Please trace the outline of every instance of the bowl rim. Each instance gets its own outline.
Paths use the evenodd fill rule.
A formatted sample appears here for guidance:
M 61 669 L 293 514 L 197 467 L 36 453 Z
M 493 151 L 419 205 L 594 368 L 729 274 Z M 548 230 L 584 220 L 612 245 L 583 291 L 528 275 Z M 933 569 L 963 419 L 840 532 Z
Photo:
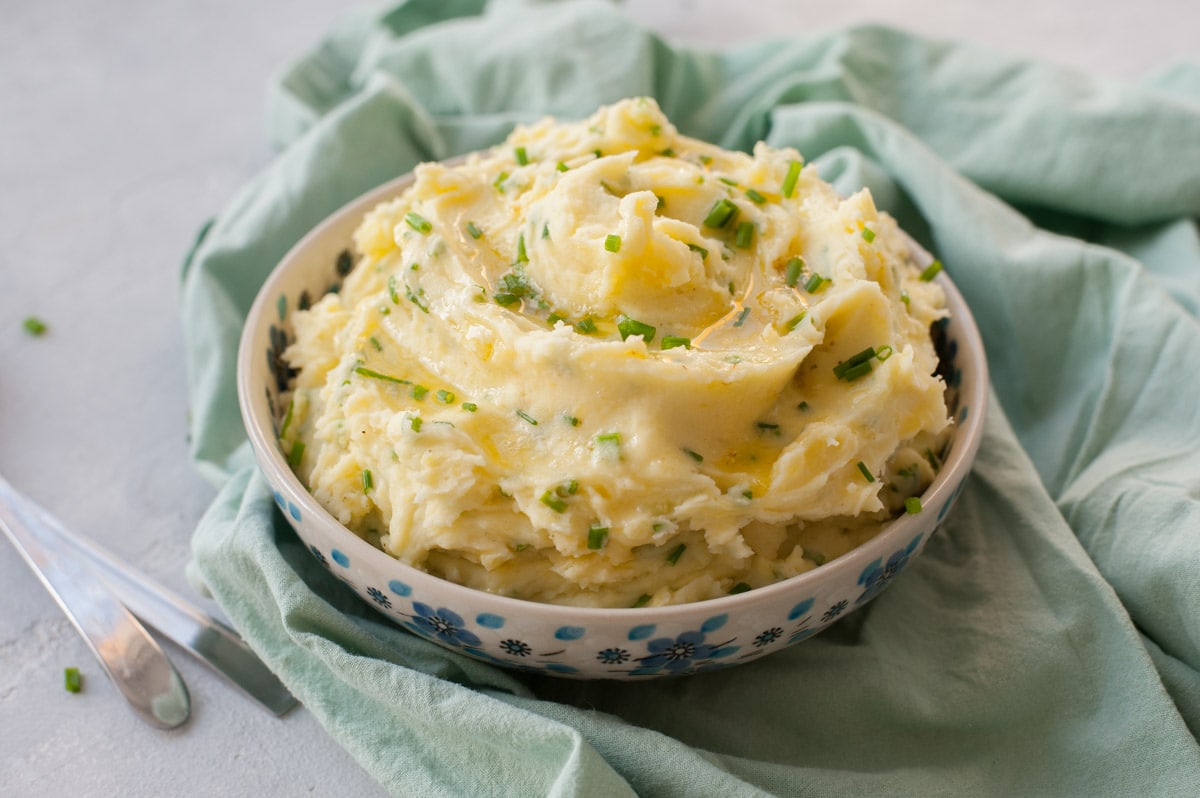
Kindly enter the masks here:
M 318 502 L 286 462 L 273 434 L 273 418 L 262 418 L 255 408 L 255 389 L 250 385 L 251 364 L 261 356 L 259 334 L 269 328 L 269 315 L 294 263 L 300 262 L 309 248 L 354 213 L 360 217 L 370 207 L 395 197 L 416 179 L 412 170 L 363 193 L 339 207 L 301 237 L 276 264 L 261 285 L 244 319 L 236 357 L 236 385 L 240 414 L 258 466 L 270 483 L 279 482 L 289 489 L 305 517 L 343 534 L 345 540 L 337 545 L 379 562 L 389 575 L 412 584 L 424 584 L 462 594 L 478 606 L 480 602 L 510 613 L 532 613 L 573 622 L 618 620 L 622 622 L 653 617 L 663 622 L 696 614 L 717 615 L 800 592 L 809 582 L 815 585 L 893 552 L 899 543 L 909 541 L 929 523 L 921 513 L 898 515 L 876 536 L 827 563 L 780 581 L 737 594 L 678 604 L 637 607 L 595 607 L 541 602 L 492 593 L 436 576 L 389 555 L 349 530 Z M 989 397 L 989 370 L 981 334 L 969 307 L 944 267 L 934 278 L 945 290 L 951 322 L 960 327 L 960 356 L 973 362 L 976 378 L 959 400 L 971 409 L 955 434 L 945 463 L 920 497 L 926 508 L 955 500 L 951 493 L 968 476 L 980 445 Z M 935 258 L 901 229 L 919 265 L 929 265 Z M 931 535 L 939 521 L 926 534 Z

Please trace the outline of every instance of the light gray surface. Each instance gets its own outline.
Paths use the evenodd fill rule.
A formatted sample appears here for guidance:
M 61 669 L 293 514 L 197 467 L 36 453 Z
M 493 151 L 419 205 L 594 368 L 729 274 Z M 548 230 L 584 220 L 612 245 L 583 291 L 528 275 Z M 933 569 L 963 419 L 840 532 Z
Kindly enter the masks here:
M 261 131 L 263 88 L 273 72 L 313 44 L 345 5 L 335 0 L 169 2 L 0 2 L 0 472 L 68 523 L 182 594 L 193 595 L 183 576 L 190 532 L 213 494 L 187 461 L 185 380 L 176 299 L 179 262 L 199 226 L 269 157 Z M 122 703 L 76 635 L 14 551 L 0 544 L 0 794 L 8 796 L 378 795 L 381 790 L 302 708 L 282 720 L 271 717 L 168 644 L 193 696 L 193 719 L 184 729 L 166 734 L 142 725 Z M 1200 60 L 1200 3 L 1166 0 L 1130 4 L 1021 0 L 1003 4 L 908 0 L 876 5 L 858 0 L 831 3 L 632 0 L 624 4 L 635 18 L 670 36 L 703 46 L 819 30 L 869 19 L 1043 59 L 1111 78 L 1133 80 L 1179 59 Z M 74 696 L 62 688 L 63 667 L 81 666 L 86 689 Z M 43 339 L 25 336 L 20 321 L 32 313 L 44 318 L 52 329 Z

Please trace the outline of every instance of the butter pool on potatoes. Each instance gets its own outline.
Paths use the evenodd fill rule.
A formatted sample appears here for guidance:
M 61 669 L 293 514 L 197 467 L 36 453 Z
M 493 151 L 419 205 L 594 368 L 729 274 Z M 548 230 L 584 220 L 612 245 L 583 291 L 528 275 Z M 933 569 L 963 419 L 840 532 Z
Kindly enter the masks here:
M 503 145 L 457 164 L 421 164 L 411 190 L 367 214 L 354 238 L 359 261 L 340 289 L 294 317 L 296 339 L 285 357 L 298 371 L 282 443 L 311 492 L 338 520 L 404 562 L 471 587 L 536 601 L 614 607 L 691 602 L 772 583 L 815 567 L 869 539 L 930 481 L 948 420 L 929 325 L 946 313 L 940 286 L 923 279 L 892 219 L 876 210 L 866 190 L 844 200 L 791 150 L 732 152 L 680 135 L 651 99 L 615 103 L 578 124 L 543 122 L 517 129 Z

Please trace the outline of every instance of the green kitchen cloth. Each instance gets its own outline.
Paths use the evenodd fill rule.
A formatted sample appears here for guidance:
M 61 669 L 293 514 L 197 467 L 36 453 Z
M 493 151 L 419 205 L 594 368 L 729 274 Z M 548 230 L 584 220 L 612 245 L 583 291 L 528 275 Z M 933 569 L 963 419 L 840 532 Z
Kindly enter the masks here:
M 1200 239 L 1200 69 L 1185 64 L 1139 86 L 1116 83 L 877 26 L 794 35 L 718 53 L 682 48 L 637 28 L 616 5 L 597 3 L 479 3 L 412 1 L 350 14 L 271 86 L 268 123 L 279 155 L 206 226 L 184 269 L 181 302 L 186 333 L 195 460 L 221 490 L 193 536 L 194 570 L 242 633 L 330 733 L 387 789 L 399 796 L 594 796 L 893 795 L 916 796 L 1200 796 Z M 653 95 L 682 132 L 732 148 L 793 145 L 843 192 L 869 185 L 880 205 L 941 258 L 977 316 L 988 351 L 994 395 L 976 468 L 947 523 L 890 591 L 819 636 L 755 662 L 719 672 L 641 683 L 577 682 L 506 671 L 441 649 L 378 616 L 314 561 L 283 521 L 251 459 L 235 398 L 235 349 L 244 315 L 268 271 L 307 230 L 340 205 L 418 163 L 493 145 L 519 121 L 583 118 L 604 102 Z

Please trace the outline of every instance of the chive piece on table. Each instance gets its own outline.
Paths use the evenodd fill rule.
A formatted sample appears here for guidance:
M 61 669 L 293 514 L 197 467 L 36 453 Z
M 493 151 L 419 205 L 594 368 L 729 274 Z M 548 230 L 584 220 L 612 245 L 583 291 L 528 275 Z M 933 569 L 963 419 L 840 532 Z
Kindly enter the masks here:
M 27 334 L 35 337 L 43 335 L 48 331 L 48 327 L 45 322 L 35 316 L 31 316 L 24 319 L 23 324 L 23 328 Z
M 575 329 L 580 333 L 585 335 L 595 333 L 597 330 L 595 323 L 591 317 L 586 317 L 574 325 Z
M 75 693 L 81 692 L 82 686 L 82 677 L 78 667 L 68 667 L 64 669 L 64 684 L 65 688 L 68 692 Z

